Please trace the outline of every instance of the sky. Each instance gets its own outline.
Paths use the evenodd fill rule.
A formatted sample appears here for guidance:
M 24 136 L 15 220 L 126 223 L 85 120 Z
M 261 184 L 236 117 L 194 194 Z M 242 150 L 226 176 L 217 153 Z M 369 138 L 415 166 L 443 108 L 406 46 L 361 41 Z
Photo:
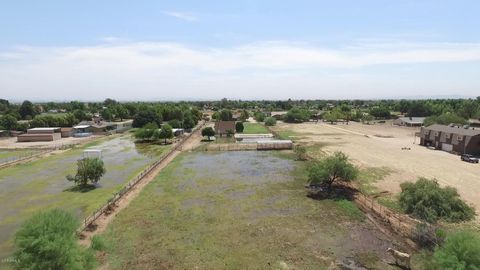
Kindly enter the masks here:
M 469 97 L 480 96 L 480 0 L 339 0 L 333 1 L 309 0 L 175 1 L 152 1 L 92 0 L 72 1 L 0 0 L 0 98 L 19 100 L 29 99 L 35 101 L 102 100 L 108 97 L 123 101 L 140 100 L 207 100 L 224 98 L 235 99 L 369 99 L 392 98 Z

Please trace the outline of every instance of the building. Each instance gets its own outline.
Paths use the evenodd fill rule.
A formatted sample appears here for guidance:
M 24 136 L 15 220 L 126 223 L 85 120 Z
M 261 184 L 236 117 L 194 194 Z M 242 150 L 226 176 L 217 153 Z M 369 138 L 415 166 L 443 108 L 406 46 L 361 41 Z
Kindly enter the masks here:
M 73 128 L 63 127 L 61 129 L 61 137 L 64 138 L 71 137 L 73 134 Z
M 227 135 L 229 131 L 233 134 L 235 133 L 235 121 L 216 121 L 214 127 L 216 134 L 218 134 L 220 136 Z
M 44 127 L 42 128 L 36 128 L 28 129 L 26 134 L 22 134 L 17 136 L 17 142 L 39 142 L 50 141 L 59 140 L 61 137 L 61 128 L 59 127 Z
M 419 127 L 423 126 L 425 119 L 425 117 L 401 117 L 393 121 L 393 123 L 394 125 L 412 127 Z
M 75 137 L 88 137 L 92 135 L 91 125 L 85 124 L 83 125 L 78 125 L 73 127 L 72 136 Z
M 185 132 L 185 130 L 181 128 L 173 128 L 172 131 L 173 135 L 176 137 L 183 135 Z
M 469 122 L 470 127 L 480 127 L 480 119 L 469 119 L 468 124 Z
M 105 135 L 115 133 L 121 133 L 127 130 L 132 128 L 133 120 L 127 120 L 119 122 L 108 122 L 100 120 L 100 118 L 95 118 L 94 116 L 93 121 L 84 121 L 80 122 L 78 126 L 73 127 L 78 129 L 78 132 L 73 132 L 76 134 L 85 134 L 89 133 L 95 135 Z
M 450 125 L 448 126 L 435 124 L 430 126 L 421 128 L 420 137 L 420 144 L 426 146 L 430 146 L 436 149 L 442 150 L 453 153 L 480 154 L 480 129 Z

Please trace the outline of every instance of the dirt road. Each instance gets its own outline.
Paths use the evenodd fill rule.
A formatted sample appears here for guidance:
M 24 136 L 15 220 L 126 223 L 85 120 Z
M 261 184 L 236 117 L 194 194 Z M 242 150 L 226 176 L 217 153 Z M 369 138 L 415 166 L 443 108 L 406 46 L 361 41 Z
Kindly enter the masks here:
M 419 177 L 436 178 L 441 184 L 456 187 L 463 198 L 480 210 L 480 165 L 462 162 L 458 156 L 443 151 L 431 150 L 419 145 L 419 138 L 414 142 L 414 133 L 420 129 L 394 126 L 390 124 L 365 125 L 353 122 L 348 125 L 344 124 L 333 125 L 321 123 L 286 124 L 281 122 L 276 129 L 280 130 L 290 130 L 298 134 L 296 141 L 308 143 L 319 143 L 327 145 L 322 149 L 327 152 L 342 151 L 348 154 L 360 167 L 387 167 L 394 171 L 375 184 L 380 190 L 396 193 L 400 192 L 400 183 L 407 181 L 414 181 Z M 411 150 L 401 150 L 406 147 Z

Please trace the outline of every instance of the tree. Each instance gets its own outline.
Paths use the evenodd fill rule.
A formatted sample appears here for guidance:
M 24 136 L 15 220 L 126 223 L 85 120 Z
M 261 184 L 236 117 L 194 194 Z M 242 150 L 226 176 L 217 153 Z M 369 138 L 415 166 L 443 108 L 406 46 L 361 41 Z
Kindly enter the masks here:
M 115 116 L 116 118 L 120 118 L 120 121 L 123 121 L 123 119 L 127 118 L 129 113 L 126 107 L 120 104 L 119 104 L 115 106 L 115 112 L 116 112 Z
M 88 185 L 88 181 L 95 185 L 106 172 L 104 165 L 104 163 L 101 159 L 97 158 L 84 158 L 77 161 L 77 172 L 75 176 L 67 175 L 67 180 L 75 182 L 79 186 L 84 187 Z
M 467 123 L 467 120 L 453 113 L 444 113 L 438 116 L 431 116 L 426 118 L 423 125 L 428 126 L 434 124 L 440 124 L 445 125 L 454 124 L 463 125 Z
M 102 109 L 101 114 L 102 118 L 108 121 L 112 121 L 113 119 L 113 112 L 111 108 L 107 108 L 103 110 Z
M 219 120 L 224 121 L 231 121 L 233 117 L 231 110 L 226 109 L 222 109 L 224 110 L 220 111 L 219 116 Z
M 133 121 L 132 126 L 136 128 L 142 127 L 149 123 L 156 123 L 158 126 L 161 125 L 162 119 L 160 115 L 159 115 L 153 108 L 150 107 L 139 110 L 135 116 Z
M 4 129 L 9 130 L 16 130 L 17 126 L 17 120 L 14 116 L 10 115 L 5 115 L 0 118 L 0 126 L 3 126 Z
M 377 106 L 379 107 L 374 107 L 370 109 L 369 114 L 372 116 L 376 118 L 385 119 L 389 119 L 391 116 L 390 111 L 387 107 L 383 106 Z
M 167 139 L 169 139 L 173 137 L 172 127 L 168 124 L 164 124 L 161 128 L 159 133 L 158 136 L 159 139 L 164 139 L 165 144 L 167 143 Z
M 308 110 L 301 108 L 297 107 L 293 107 L 295 108 L 290 109 L 284 117 L 284 121 L 290 123 L 298 123 L 305 122 L 309 121 L 310 117 L 310 113 Z
M 205 127 L 207 128 L 203 128 L 201 133 L 205 138 L 205 136 L 209 138 L 208 139 L 210 142 L 210 137 L 215 136 L 215 132 L 213 128 L 211 127 Z
M 329 191 L 331 186 L 335 181 L 339 180 L 347 182 L 354 180 L 358 174 L 358 169 L 354 165 L 349 162 L 348 157 L 344 153 L 340 152 L 335 152 L 334 154 L 319 161 L 312 162 L 308 168 L 308 180 L 311 185 L 317 184 L 321 184 L 326 186 Z
M 461 231 L 450 234 L 446 238 L 444 244 L 436 249 L 433 258 L 434 263 L 438 268 L 435 269 L 476 270 L 478 270 L 480 265 L 480 236 L 476 233 L 468 231 Z
M 103 105 L 109 107 L 117 104 L 117 101 L 113 99 L 109 98 L 108 98 L 104 100 Z
M 32 119 L 37 113 L 33 104 L 33 103 L 27 100 L 25 100 L 22 104 L 19 109 L 19 112 L 23 120 L 28 118 Z
M 343 116 L 341 111 L 335 109 L 331 111 L 326 114 L 325 113 L 324 119 L 332 124 L 338 121 L 338 119 L 342 118 L 342 116 Z
M 186 114 L 183 121 L 183 127 L 186 129 L 191 129 L 196 126 L 196 121 L 195 121 L 193 116 L 191 115 L 193 114 Z
M 89 118 L 85 112 L 85 111 L 77 109 L 78 110 L 74 110 L 73 113 L 74 117 L 79 121 L 89 120 Z
M 254 117 L 257 122 L 264 122 L 266 116 L 265 113 L 258 111 L 256 113 L 255 111 Z
M 182 122 L 181 122 L 177 119 L 173 119 L 169 121 L 168 124 L 173 128 L 181 128 L 182 126 Z
M 475 216 L 475 212 L 473 208 L 467 205 L 460 197 L 456 189 L 452 187 L 441 187 L 436 180 L 431 180 L 424 178 L 419 178 L 415 183 L 407 182 L 401 184 L 401 192 L 399 202 L 405 213 L 410 214 L 417 218 L 430 222 L 435 222 L 440 219 L 450 222 L 454 222 L 470 220 Z
M 368 114 L 364 114 L 361 119 L 362 123 L 368 123 L 368 124 L 375 119 L 374 118 L 372 115 Z
M 240 121 L 244 121 L 243 122 L 249 119 L 250 115 L 248 111 L 246 110 L 242 110 L 241 113 L 240 117 Z
M 275 126 L 276 124 L 276 119 L 272 117 L 267 117 L 265 120 L 265 125 L 268 126 Z
M 79 224 L 72 214 L 59 209 L 54 209 L 49 211 L 36 213 L 24 223 L 15 235 L 15 242 L 16 250 L 14 254 L 14 262 L 13 267 L 16 269 L 30 269 L 34 270 L 51 269 L 70 269 L 74 270 L 91 269 L 95 268 L 95 256 L 88 250 L 84 249 L 79 246 L 75 233 Z
M 238 133 L 242 133 L 244 129 L 244 124 L 241 122 L 236 122 L 235 127 L 236 132 Z
M 235 134 L 234 130 L 231 129 L 227 129 L 226 132 L 227 137 L 231 137 Z

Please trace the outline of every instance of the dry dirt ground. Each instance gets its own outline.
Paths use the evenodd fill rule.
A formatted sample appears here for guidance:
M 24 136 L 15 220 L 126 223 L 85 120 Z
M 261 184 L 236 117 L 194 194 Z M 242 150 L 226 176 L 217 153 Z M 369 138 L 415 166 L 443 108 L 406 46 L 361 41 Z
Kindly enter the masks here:
M 388 167 L 393 171 L 375 184 L 379 191 L 385 191 L 396 193 L 400 191 L 400 183 L 407 181 L 414 181 L 419 177 L 436 178 L 441 184 L 456 187 L 462 198 L 474 205 L 478 214 L 480 209 L 480 165 L 462 162 L 459 156 L 442 151 L 429 149 L 419 145 L 419 138 L 414 141 L 414 133 L 420 129 L 394 126 L 390 123 L 370 125 L 352 122 L 348 125 L 344 124 L 331 125 L 326 123 L 311 123 L 293 124 L 279 123 L 275 129 L 293 134 L 292 138 L 297 142 L 323 145 L 322 150 L 328 153 L 339 150 L 349 155 L 355 163 L 362 167 Z M 411 150 L 401 150 L 406 146 Z

